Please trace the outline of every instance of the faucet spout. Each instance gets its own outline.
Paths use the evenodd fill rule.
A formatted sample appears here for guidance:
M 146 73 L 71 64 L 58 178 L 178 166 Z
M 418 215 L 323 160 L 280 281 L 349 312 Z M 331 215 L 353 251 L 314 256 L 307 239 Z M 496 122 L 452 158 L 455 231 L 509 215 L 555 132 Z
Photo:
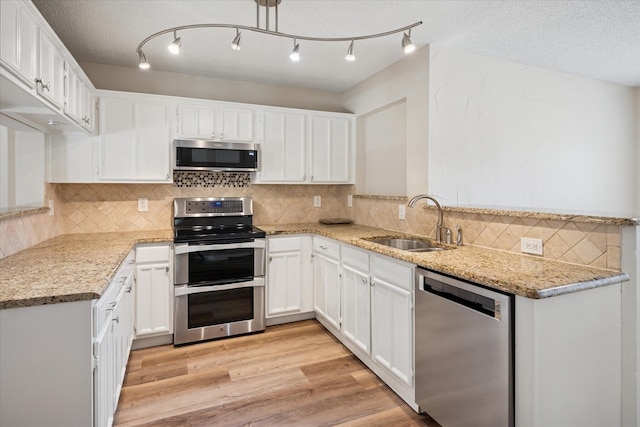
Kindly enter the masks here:
M 414 207 L 417 201 L 422 199 L 431 200 L 436 206 L 438 210 L 438 218 L 436 226 L 436 241 L 441 243 L 441 234 L 443 219 L 443 211 L 441 206 L 437 200 L 433 197 L 426 194 L 421 194 L 412 198 L 408 203 L 408 207 Z

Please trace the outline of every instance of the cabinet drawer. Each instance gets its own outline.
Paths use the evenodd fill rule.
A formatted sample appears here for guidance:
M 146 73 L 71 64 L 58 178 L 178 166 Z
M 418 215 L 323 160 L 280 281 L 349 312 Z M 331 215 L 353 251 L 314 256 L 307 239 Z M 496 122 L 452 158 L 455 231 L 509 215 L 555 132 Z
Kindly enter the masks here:
M 313 245 L 314 253 L 321 254 L 328 257 L 338 260 L 340 259 L 340 244 L 336 241 L 319 237 L 314 236 L 313 241 Z
M 300 251 L 302 248 L 301 237 L 295 236 L 289 237 L 274 237 L 268 238 L 268 249 L 270 253 L 283 252 Z
M 341 251 L 342 251 L 341 257 L 342 263 L 350 266 L 360 271 L 365 272 L 369 272 L 369 254 L 365 251 L 346 245 L 342 245 Z
M 142 245 L 136 247 L 136 263 L 153 262 L 169 262 L 171 254 L 171 249 L 169 245 Z
M 376 255 L 373 260 L 372 265 L 372 275 L 377 278 L 381 279 L 401 288 L 411 291 L 413 290 L 413 278 L 414 280 L 413 268 Z

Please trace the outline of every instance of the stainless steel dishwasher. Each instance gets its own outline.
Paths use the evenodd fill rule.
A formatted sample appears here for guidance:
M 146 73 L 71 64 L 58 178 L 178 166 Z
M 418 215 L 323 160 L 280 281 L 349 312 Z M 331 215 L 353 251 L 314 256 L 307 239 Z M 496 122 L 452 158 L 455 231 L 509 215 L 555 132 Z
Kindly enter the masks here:
M 513 297 L 427 270 L 416 269 L 415 317 L 415 362 L 416 366 L 415 389 L 416 402 L 422 411 L 427 413 L 444 427 L 470 426 L 479 427 L 514 426 L 513 371 L 513 346 L 511 310 L 513 306 Z

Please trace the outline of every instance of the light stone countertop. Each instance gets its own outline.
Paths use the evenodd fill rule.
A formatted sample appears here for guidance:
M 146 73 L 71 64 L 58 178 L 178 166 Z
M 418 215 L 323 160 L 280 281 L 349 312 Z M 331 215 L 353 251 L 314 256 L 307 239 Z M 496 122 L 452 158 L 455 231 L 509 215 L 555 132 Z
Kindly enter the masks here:
M 364 240 L 373 237 L 405 237 L 403 233 L 358 225 L 324 225 L 317 223 L 307 224 L 258 225 L 269 236 L 308 233 L 320 235 L 437 271 L 510 293 L 530 298 L 545 298 L 626 281 L 630 278 L 624 273 L 558 262 L 535 257 L 469 246 L 455 247 L 451 250 L 423 253 L 413 253 L 391 248 Z M 136 243 L 173 242 L 172 229 L 158 231 L 75 234 L 66 234 L 46 241 L 0 260 L 0 309 L 6 309 L 96 299 L 101 296 L 121 263 Z
M 630 277 L 620 272 L 560 262 L 529 255 L 524 255 L 472 246 L 457 247 L 452 245 L 438 244 L 425 237 L 420 239 L 432 241 L 435 246 L 450 247 L 450 250 L 418 253 L 408 252 L 369 242 L 365 239 L 375 237 L 416 237 L 393 231 L 357 225 L 325 225 L 312 224 L 259 225 L 269 236 L 285 234 L 312 233 L 327 237 L 411 263 L 508 293 L 536 299 L 551 297 L 612 284 L 628 281 Z
M 5 309 L 40 305 L 96 299 L 102 295 L 118 268 L 136 243 L 173 242 L 173 234 L 171 230 L 158 231 L 75 234 L 61 235 L 4 258 L 0 260 L 0 309 Z

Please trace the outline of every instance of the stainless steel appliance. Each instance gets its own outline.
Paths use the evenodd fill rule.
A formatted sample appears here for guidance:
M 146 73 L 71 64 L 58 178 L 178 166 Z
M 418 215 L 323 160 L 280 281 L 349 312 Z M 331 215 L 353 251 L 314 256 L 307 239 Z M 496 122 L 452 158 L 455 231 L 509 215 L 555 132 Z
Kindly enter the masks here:
M 422 411 L 427 413 L 444 427 L 468 426 L 483 427 L 514 426 L 512 296 L 492 291 L 479 286 L 426 270 L 416 269 L 415 319 L 416 379 L 415 390 L 416 402 Z
M 259 145 L 251 143 L 231 143 L 208 140 L 173 140 L 173 146 L 175 158 L 174 170 L 211 171 L 219 171 L 228 172 L 232 171 L 251 172 L 259 170 Z
M 251 198 L 228 198 L 186 198 L 174 199 L 174 301 L 174 344 L 176 345 L 265 330 L 264 294 L 265 250 L 265 232 L 252 225 L 253 206 Z

